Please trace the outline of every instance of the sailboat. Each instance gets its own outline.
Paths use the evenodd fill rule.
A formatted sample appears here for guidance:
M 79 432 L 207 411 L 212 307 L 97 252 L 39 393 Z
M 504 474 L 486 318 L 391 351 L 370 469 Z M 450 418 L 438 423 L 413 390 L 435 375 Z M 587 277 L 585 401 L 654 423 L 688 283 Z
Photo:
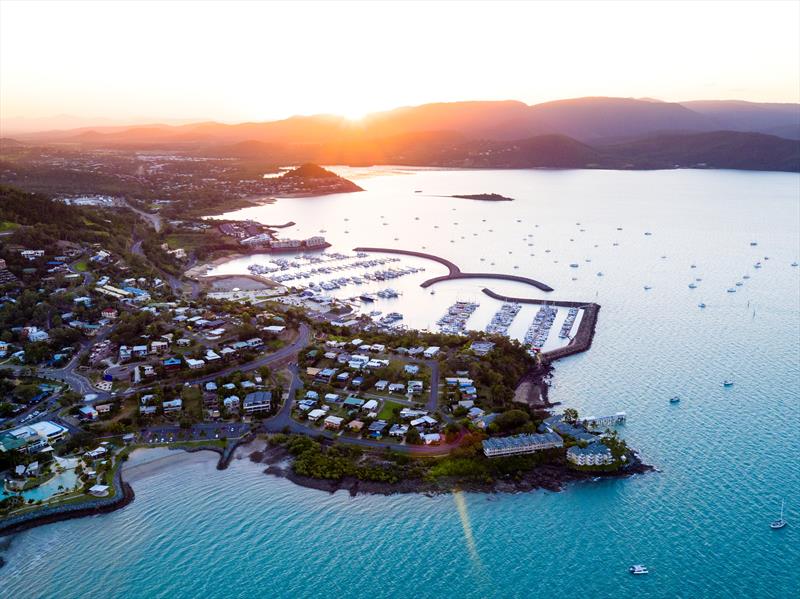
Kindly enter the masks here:
M 774 530 L 780 529 L 786 526 L 787 522 L 783 517 L 784 507 L 785 500 L 782 500 L 780 516 L 779 520 L 772 521 L 770 524 L 770 528 Z

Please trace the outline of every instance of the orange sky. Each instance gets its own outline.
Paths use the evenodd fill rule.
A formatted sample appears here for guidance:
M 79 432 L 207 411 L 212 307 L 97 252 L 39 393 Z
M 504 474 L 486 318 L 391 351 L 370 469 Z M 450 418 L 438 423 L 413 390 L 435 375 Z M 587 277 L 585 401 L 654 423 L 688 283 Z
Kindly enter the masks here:
M 367 112 L 434 101 L 477 99 L 517 99 L 530 103 L 587 95 L 651 97 L 674 101 L 693 99 L 737 99 L 800 102 L 800 2 L 544 3 L 281 3 L 0 2 L 0 118 L 37 118 L 65 114 L 86 118 L 132 121 L 173 119 L 239 121 L 281 118 L 296 114 L 333 113 L 357 118 Z

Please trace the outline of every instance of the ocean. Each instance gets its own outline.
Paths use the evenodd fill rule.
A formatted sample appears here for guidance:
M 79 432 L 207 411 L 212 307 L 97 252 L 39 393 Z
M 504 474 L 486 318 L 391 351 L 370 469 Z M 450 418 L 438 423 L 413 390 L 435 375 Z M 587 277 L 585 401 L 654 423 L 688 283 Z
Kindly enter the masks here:
M 44 526 L 14 536 L 2 554 L 7 563 L 0 571 L 0 597 L 435 597 L 535 597 L 547 595 L 609 597 L 793 597 L 800 593 L 800 314 L 800 260 L 800 178 L 797 174 L 688 170 L 633 172 L 549 170 L 487 171 L 389 168 L 335 169 L 368 190 L 362 193 L 291 199 L 238 211 L 235 216 L 269 223 L 298 222 L 285 236 L 325 235 L 335 251 L 350 253 L 355 246 L 393 247 L 433 253 L 452 260 L 463 269 L 531 276 L 555 288 L 548 294 L 513 282 L 453 281 L 435 286 L 436 294 L 418 288 L 419 280 L 444 273 L 440 265 L 420 261 L 427 271 L 385 283 L 403 293 L 398 299 L 377 301 L 372 309 L 402 312 L 408 325 L 430 328 L 453 300 L 470 299 L 482 304 L 468 325 L 480 329 L 500 304 L 480 293 L 482 286 L 520 296 L 599 302 L 602 306 L 591 350 L 556 363 L 550 399 L 595 416 L 626 410 L 629 421 L 618 432 L 660 471 L 627 479 L 573 484 L 560 493 L 369 496 L 330 495 L 263 474 L 263 466 L 236 459 L 227 471 L 217 471 L 210 456 L 153 450 L 136 456 L 157 463 L 131 470 L 137 500 L 116 513 Z M 439 196 L 495 192 L 516 199 L 512 202 L 492 203 Z M 270 256 L 250 256 L 219 267 L 216 274 L 246 272 L 247 263 L 266 263 Z M 785 497 L 788 526 L 778 532 L 769 528 Z M 626 572 L 631 563 L 646 563 L 651 575 L 636 578 Z M 526 329 L 530 315 L 521 311 L 510 333 Z

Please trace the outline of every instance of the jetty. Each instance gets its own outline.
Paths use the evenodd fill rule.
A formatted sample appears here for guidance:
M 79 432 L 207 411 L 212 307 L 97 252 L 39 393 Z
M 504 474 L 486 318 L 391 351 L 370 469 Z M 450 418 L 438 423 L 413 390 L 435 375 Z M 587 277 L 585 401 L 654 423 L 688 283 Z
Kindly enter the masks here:
M 584 312 L 575 335 L 568 344 L 562 347 L 539 354 L 541 361 L 547 363 L 578 353 L 588 350 L 591 346 L 596 326 L 600 305 L 595 303 L 553 300 L 547 300 L 528 298 L 519 298 L 499 294 L 485 287 L 482 292 L 491 298 L 505 302 L 527 304 L 543 305 L 583 309 Z
M 357 247 L 352 251 L 361 252 L 368 252 L 387 253 L 405 255 L 435 261 L 447 267 L 449 272 L 445 275 L 425 280 L 420 286 L 426 288 L 439 282 L 457 279 L 485 279 L 506 280 L 523 283 L 534 287 L 542 291 L 551 292 L 553 288 L 539 281 L 526 277 L 514 275 L 491 273 L 478 273 L 464 272 L 455 264 L 451 261 L 435 255 L 415 251 L 389 248 L 363 247 Z

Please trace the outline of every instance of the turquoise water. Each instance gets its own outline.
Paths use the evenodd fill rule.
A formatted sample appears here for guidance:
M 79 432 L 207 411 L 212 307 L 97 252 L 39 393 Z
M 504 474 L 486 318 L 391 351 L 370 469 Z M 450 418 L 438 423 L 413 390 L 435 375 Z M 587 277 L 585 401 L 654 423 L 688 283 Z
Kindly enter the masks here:
M 625 480 L 574 485 L 561 493 L 536 492 L 489 499 L 484 495 L 371 497 L 331 496 L 264 475 L 259 467 L 242 459 L 221 473 L 199 456 L 136 478 L 136 501 L 114 514 L 44 526 L 15 536 L 6 552 L 0 590 L 1 597 L 242 597 L 259 596 L 482 597 L 592 596 L 597 597 L 793 597 L 800 592 L 800 471 L 796 454 L 800 435 L 800 272 L 789 264 L 800 257 L 800 176 L 789 174 L 695 171 L 628 173 L 572 171 L 423 171 L 389 176 L 362 169 L 358 183 L 370 191 L 349 196 L 287 200 L 244 212 L 267 222 L 298 221 L 303 236 L 324 228 L 336 251 L 367 243 L 426 250 L 454 259 L 463 269 L 489 268 L 480 256 L 496 257 L 496 270 L 531 275 L 552 285 L 557 299 L 597 300 L 602 306 L 595 344 L 589 352 L 557 363 L 551 399 L 597 415 L 625 409 L 630 419 L 621 432 L 661 472 Z M 440 296 L 477 297 L 481 284 L 450 283 L 433 297 L 408 291 L 401 299 L 402 312 L 424 314 Z M 418 197 L 415 188 L 438 194 L 495 192 L 517 198 L 517 202 L 498 204 Z M 572 281 L 568 262 L 592 258 L 591 269 Z M 783 497 L 787 502 L 785 530 L 769 530 Z M 647 563 L 651 575 L 633 578 L 625 570 L 632 563 Z M 745 281 L 735 294 L 725 293 L 737 280 Z M 694 291 L 687 286 L 696 276 L 704 279 Z M 678 406 L 667 403 L 677 393 L 684 399 Z M 736 381 L 732 388 L 721 387 L 726 377 Z M 537 256 L 519 257 L 532 246 Z

